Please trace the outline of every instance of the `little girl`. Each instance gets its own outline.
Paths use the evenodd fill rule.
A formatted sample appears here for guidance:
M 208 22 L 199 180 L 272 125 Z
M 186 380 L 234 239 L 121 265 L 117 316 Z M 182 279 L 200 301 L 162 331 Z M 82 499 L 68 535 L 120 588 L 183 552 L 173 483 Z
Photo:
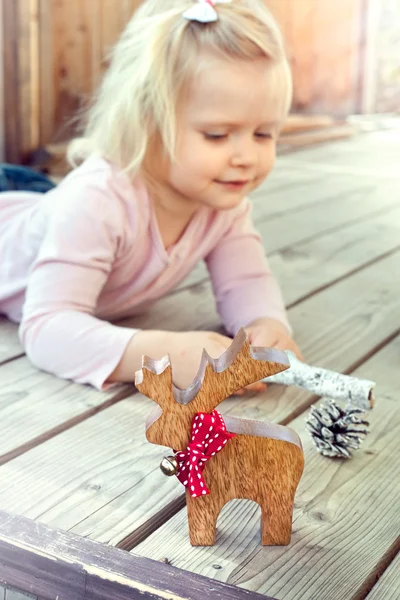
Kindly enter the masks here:
M 25 191 L 0 193 L 0 312 L 20 325 L 20 336 L 28 357 L 36 366 L 58 376 L 104 389 L 116 382 L 133 382 L 143 354 L 156 358 L 170 354 L 176 386 L 187 387 L 197 372 L 203 347 L 213 356 L 218 356 L 232 343 L 229 337 L 210 332 L 181 332 L 129 329 L 109 323 L 139 313 L 183 279 L 200 259 L 206 260 L 219 312 L 227 333 L 233 335 L 244 325 L 252 345 L 298 350 L 293 340 L 278 286 L 267 265 L 261 241 L 251 222 L 251 205 L 246 195 L 264 181 L 274 165 L 277 137 L 291 102 L 291 80 L 279 30 L 262 0 L 145 0 L 126 28 L 114 50 L 111 64 L 88 116 L 84 137 L 73 142 L 68 155 L 75 168 L 56 188 L 44 194 Z

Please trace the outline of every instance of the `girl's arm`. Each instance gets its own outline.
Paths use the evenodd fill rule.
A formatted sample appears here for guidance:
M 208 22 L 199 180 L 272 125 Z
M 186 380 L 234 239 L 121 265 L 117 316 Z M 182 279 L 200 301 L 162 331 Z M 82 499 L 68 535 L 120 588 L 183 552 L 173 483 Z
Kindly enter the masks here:
M 217 304 L 217 308 L 225 327 L 230 334 L 234 335 L 242 325 L 246 327 L 262 319 L 270 319 L 280 322 L 291 334 L 291 329 L 287 316 L 280 288 L 269 267 L 260 237 L 253 225 L 251 217 L 251 205 L 249 200 L 245 199 L 237 210 L 237 214 L 229 229 L 206 258 L 206 262 L 212 282 Z
M 29 358 L 37 367 L 61 377 L 83 383 L 89 383 L 102 390 L 110 373 L 114 370 L 136 330 L 114 326 L 93 316 L 100 293 L 110 274 L 117 254 L 122 216 L 117 204 L 98 184 L 84 185 L 78 183 L 63 186 L 52 194 L 52 207 L 44 238 L 29 278 L 20 331 L 20 336 Z

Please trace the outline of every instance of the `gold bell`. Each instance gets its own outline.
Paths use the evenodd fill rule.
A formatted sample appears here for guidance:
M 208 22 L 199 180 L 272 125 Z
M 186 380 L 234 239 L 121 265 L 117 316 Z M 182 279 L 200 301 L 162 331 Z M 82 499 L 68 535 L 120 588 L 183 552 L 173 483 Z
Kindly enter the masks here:
M 168 457 L 164 457 L 160 464 L 160 468 L 164 475 L 168 476 L 172 476 L 177 474 L 178 472 L 178 463 L 175 456 L 166 456 Z

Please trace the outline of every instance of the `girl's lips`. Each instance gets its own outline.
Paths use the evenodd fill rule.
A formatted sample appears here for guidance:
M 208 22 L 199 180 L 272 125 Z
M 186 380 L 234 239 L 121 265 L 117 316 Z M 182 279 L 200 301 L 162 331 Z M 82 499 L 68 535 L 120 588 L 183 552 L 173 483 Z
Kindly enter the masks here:
M 217 180 L 217 184 L 218 183 L 232 189 L 242 188 L 243 187 L 249 183 L 249 180 L 240 181 L 242 180 L 234 181 L 221 181 Z

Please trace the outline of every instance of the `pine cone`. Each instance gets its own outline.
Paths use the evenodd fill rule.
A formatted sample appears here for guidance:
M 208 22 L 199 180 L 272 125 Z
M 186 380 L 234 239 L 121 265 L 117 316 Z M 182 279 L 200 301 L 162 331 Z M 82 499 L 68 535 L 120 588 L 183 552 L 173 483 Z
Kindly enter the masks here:
M 357 450 L 360 446 L 365 436 L 368 432 L 368 421 L 362 419 L 359 415 L 365 412 L 358 408 L 348 408 L 344 409 L 339 406 L 332 400 L 325 400 L 318 408 L 312 406 L 306 421 L 306 426 L 318 451 L 324 456 L 350 458 L 351 456 L 351 450 Z

